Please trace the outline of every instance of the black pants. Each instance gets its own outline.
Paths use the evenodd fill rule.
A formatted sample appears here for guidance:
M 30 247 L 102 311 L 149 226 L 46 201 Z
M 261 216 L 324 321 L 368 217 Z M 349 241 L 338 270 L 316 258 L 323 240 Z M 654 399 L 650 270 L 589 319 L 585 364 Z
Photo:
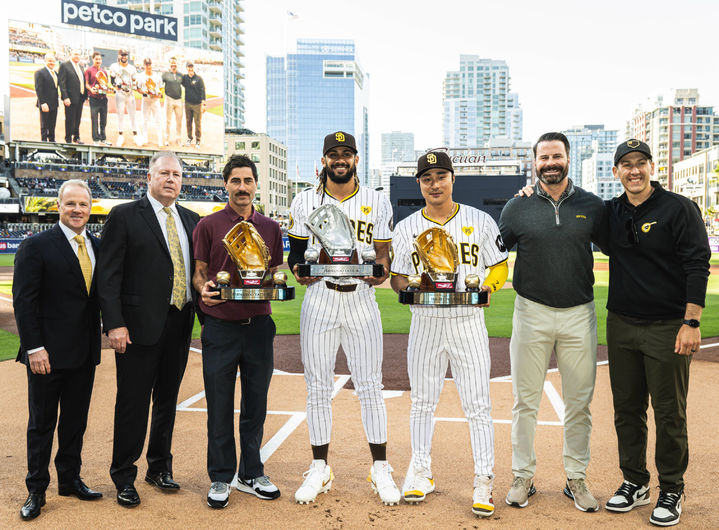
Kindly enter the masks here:
M 79 129 L 83 107 L 83 102 L 71 103 L 71 105 L 65 107 L 65 142 L 70 143 L 74 140 L 79 140 Z
M 242 325 L 237 322 L 222 320 L 206 316 L 202 335 L 203 357 L 203 374 L 208 412 L 208 452 L 207 459 L 208 473 L 211 481 L 232 482 L 236 469 L 240 478 L 249 479 L 264 475 L 264 468 L 260 456 L 260 452 L 267 407 L 267 394 L 273 370 L 273 344 L 276 328 L 272 318 L 268 315 L 253 317 L 250 324 Z M 235 383 L 238 367 L 240 372 L 241 394 L 239 428 L 241 456 L 238 470 L 234 432 L 234 407 Z
M 650 474 L 646 467 L 648 398 L 651 397 L 656 429 L 655 463 L 658 471 L 661 491 L 677 494 L 683 490 L 683 475 L 686 470 L 689 459 L 686 408 L 691 356 L 678 355 L 674 351 L 676 336 L 682 324 L 682 319 L 658 321 L 629 321 L 609 311 L 607 318 L 607 336 L 610 377 L 615 413 L 615 426 L 618 440 L 619 460 L 624 479 L 636 484 L 649 484 Z
M 76 369 L 66 370 L 53 370 L 50 374 L 44 375 L 34 374 L 27 367 L 29 418 L 27 432 L 27 450 L 28 470 L 26 485 L 29 493 L 41 493 L 46 490 L 50 479 L 48 468 L 52 449 L 53 436 L 57 424 L 58 446 L 55 462 L 59 483 L 69 483 L 80 476 L 82 446 L 94 380 L 95 366 L 91 360 L 87 360 L 84 364 Z M 58 405 L 60 410 L 58 422 Z
M 110 475 L 117 488 L 134 483 L 137 473 L 136 462 L 141 456 L 146 436 L 150 402 L 152 397 L 152 414 L 147 452 L 148 471 L 152 473 L 172 472 L 172 461 L 171 446 L 179 388 L 186 367 L 194 314 L 189 303 L 181 312 L 172 307 L 168 311 L 165 327 L 158 344 L 149 345 L 128 344 L 125 354 L 116 353 L 117 391 L 115 409 L 113 451 Z
M 55 132 L 57 117 L 57 108 L 51 109 L 47 112 L 40 111 L 40 118 L 41 140 L 44 141 L 55 142 Z
M 90 105 L 91 119 L 92 140 L 95 142 L 106 140 L 106 132 L 105 134 L 107 119 L 107 108 L 108 104 L 107 99 L 103 99 L 89 98 Z

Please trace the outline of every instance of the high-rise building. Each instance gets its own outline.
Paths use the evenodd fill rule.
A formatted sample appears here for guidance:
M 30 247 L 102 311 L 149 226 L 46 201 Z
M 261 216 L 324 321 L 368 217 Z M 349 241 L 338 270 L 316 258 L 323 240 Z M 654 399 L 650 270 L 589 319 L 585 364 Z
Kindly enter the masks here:
M 673 170 L 676 163 L 703 149 L 719 144 L 719 115 L 715 114 L 713 107 L 699 105 L 699 94 L 696 88 L 690 89 L 676 89 L 673 94 L 673 103 L 665 104 L 662 95 L 639 106 L 627 126 L 627 136 L 644 141 L 650 146 L 655 164 L 655 174 L 660 183 L 669 189 L 673 189 Z
M 719 235 L 719 144 L 700 150 L 685 158 L 674 165 L 673 178 L 674 191 L 695 201 L 702 211 L 711 229 Z
M 389 133 L 382 133 L 381 137 L 382 153 L 382 165 L 393 162 L 414 161 L 414 134 L 410 132 L 393 131 Z
M 325 135 L 335 131 L 343 131 L 353 134 L 356 139 L 359 157 L 358 178 L 363 185 L 369 185 L 368 76 L 358 64 L 354 41 L 348 40 L 298 39 L 296 52 L 283 57 L 267 57 L 266 105 L 267 131 L 270 136 L 287 145 L 289 176 L 305 182 L 314 182 L 317 172 L 321 169 L 322 145 Z
M 289 208 L 288 191 L 286 147 L 272 138 L 263 133 L 255 133 L 246 129 L 227 130 L 225 137 L 226 148 L 225 153 L 228 157 L 233 154 L 243 154 L 249 157 L 256 164 L 258 172 L 258 185 L 256 197 L 256 201 L 263 205 L 265 214 L 274 216 L 284 216 Z
M 604 125 L 589 124 L 587 125 L 580 125 L 571 127 L 570 129 L 561 131 L 568 139 L 570 143 L 570 154 L 569 177 L 577 186 L 584 186 L 584 181 L 582 173 L 583 165 L 583 161 L 591 157 L 595 152 L 600 153 L 614 153 L 618 142 L 617 140 L 618 130 L 612 130 L 604 129 Z
M 504 137 L 514 140 L 521 140 L 522 112 L 518 100 L 518 95 L 509 93 L 510 83 L 509 68 L 504 60 L 483 59 L 475 55 L 460 55 L 460 67 L 458 71 L 449 71 L 446 75 L 443 88 L 443 139 L 446 146 L 457 148 L 483 146 L 489 139 Z
M 586 190 L 591 192 L 603 199 L 607 200 L 620 195 L 624 191 L 621 181 L 613 176 L 613 152 L 606 150 L 601 151 L 598 145 L 599 141 L 594 139 L 592 147 L 592 155 L 582 161 L 582 187 Z
M 242 37 L 244 33 L 243 0 L 109 0 L 108 4 L 135 10 L 176 17 L 178 21 L 178 44 L 189 47 L 219 51 L 223 52 L 224 72 L 224 107 L 225 127 L 232 129 L 244 127 L 245 119 L 243 73 L 244 66 L 242 62 L 244 44 Z

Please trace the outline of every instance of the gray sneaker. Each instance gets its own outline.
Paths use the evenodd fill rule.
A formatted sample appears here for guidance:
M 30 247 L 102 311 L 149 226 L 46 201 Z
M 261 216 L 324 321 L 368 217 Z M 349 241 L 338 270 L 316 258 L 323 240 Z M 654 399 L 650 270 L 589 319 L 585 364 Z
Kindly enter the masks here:
M 209 507 L 217 509 L 225 508 L 228 504 L 230 490 L 230 486 L 228 483 L 220 482 L 212 482 L 207 498 L 207 503 Z
M 598 503 L 587 487 L 585 480 L 580 478 L 581 479 L 568 479 L 563 491 L 566 496 L 573 500 L 577 509 L 586 512 L 596 512 L 599 508 Z
M 509 505 L 522 508 L 528 506 L 528 498 L 537 492 L 533 484 L 533 477 L 529 478 L 515 477 L 506 498 L 506 503 Z

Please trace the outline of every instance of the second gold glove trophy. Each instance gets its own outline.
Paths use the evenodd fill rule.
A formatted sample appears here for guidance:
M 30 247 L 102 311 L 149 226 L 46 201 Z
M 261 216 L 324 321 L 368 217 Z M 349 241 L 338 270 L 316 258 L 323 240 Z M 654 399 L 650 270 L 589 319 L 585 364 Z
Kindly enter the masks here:
M 232 228 L 225 236 L 222 241 L 230 257 L 237 266 L 240 286 L 231 286 L 233 276 L 227 271 L 219 271 L 216 276 L 216 283 L 221 299 L 225 300 L 249 302 L 254 301 L 291 300 L 295 298 L 295 288 L 287 285 L 287 274 L 281 270 L 271 274 L 269 265 L 271 257 L 264 241 L 259 233 L 253 225 L 246 221 L 241 221 Z
M 426 230 L 417 236 L 414 242 L 414 248 L 424 268 L 423 273 L 408 276 L 408 289 L 399 291 L 399 302 L 405 304 L 446 306 L 459 305 L 477 305 L 486 304 L 488 300 L 488 293 L 480 289 L 480 277 L 475 274 L 468 274 L 465 278 L 466 291 L 457 292 L 457 269 L 459 265 L 458 248 L 451 235 L 441 228 L 434 227 Z
M 307 263 L 298 265 L 298 277 L 333 277 L 337 278 L 360 277 L 381 277 L 385 274 L 383 265 L 375 263 L 376 255 L 374 249 L 370 247 L 363 249 L 361 255 L 363 263 L 359 263 L 353 229 L 349 219 L 342 210 L 333 204 L 325 204 L 313 211 L 306 224 L 309 229 L 320 243 L 322 247 L 319 251 L 314 247 L 309 247 L 304 254 Z

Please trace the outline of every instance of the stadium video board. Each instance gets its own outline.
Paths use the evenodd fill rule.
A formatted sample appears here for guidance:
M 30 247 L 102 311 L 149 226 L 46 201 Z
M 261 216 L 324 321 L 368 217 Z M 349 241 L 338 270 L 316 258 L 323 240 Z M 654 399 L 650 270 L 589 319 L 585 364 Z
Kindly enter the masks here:
M 4 121 L 11 140 L 91 144 L 136 149 L 162 149 L 209 154 L 223 154 L 224 145 L 223 52 L 185 47 L 166 39 L 141 37 L 94 29 L 44 25 L 8 20 L 9 47 L 10 116 Z M 79 104 L 80 81 L 85 85 L 88 96 Z M 197 103 L 204 85 L 205 106 Z M 74 55 L 80 55 L 77 62 L 72 61 Z

